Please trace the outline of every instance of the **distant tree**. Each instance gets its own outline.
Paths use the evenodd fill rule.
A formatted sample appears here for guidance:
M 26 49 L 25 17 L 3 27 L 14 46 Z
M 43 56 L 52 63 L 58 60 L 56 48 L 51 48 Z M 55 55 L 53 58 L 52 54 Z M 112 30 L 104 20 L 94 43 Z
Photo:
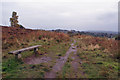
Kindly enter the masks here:
M 12 27 L 19 27 L 18 20 L 17 21 L 18 18 L 17 13 L 13 11 L 12 16 L 12 18 L 10 18 L 11 26 Z
M 21 24 L 20 27 L 21 29 L 25 29 Z
M 12 17 L 11 19 L 10 17 L 11 27 L 24 28 L 23 26 L 18 24 L 18 19 L 17 12 L 14 12 L 13 10 Z
M 73 36 L 73 32 L 72 31 L 68 31 L 68 34 L 71 38 Z
M 116 38 L 115 36 L 115 40 L 120 40 L 120 36 L 119 34 Z

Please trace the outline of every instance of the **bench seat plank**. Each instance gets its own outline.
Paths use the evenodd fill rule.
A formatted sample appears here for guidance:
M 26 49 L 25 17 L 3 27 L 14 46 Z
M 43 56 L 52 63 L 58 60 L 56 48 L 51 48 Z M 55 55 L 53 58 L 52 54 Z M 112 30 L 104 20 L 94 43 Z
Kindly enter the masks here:
M 35 45 L 37 46 L 33 46 L 25 48 L 18 50 L 9 52 L 8 54 L 17 54 L 22 52 L 25 51 L 29 50 L 40 47 L 42 45 Z

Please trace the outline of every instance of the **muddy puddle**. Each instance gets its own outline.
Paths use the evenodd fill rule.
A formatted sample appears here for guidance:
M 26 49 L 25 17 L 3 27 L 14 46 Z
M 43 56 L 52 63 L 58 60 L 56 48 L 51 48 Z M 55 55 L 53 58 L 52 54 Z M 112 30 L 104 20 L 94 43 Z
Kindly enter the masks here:
M 34 55 L 25 59 L 24 60 L 25 63 L 28 64 L 35 64 L 46 63 L 52 60 L 51 59 L 51 58 L 46 56 L 39 58 L 41 57 L 37 57 Z

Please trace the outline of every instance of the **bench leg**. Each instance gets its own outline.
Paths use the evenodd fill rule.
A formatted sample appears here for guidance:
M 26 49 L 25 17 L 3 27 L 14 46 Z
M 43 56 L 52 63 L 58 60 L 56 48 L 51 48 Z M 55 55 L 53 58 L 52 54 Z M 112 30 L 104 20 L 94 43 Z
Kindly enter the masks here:
M 38 52 L 38 48 L 34 48 L 34 50 L 35 56 L 36 56 Z
M 21 59 L 21 57 L 22 57 L 20 53 L 16 53 L 18 54 L 15 54 L 15 59 Z
M 15 59 L 18 59 L 18 54 L 15 54 Z
M 21 59 L 22 55 L 21 57 L 21 54 L 18 54 L 18 59 Z

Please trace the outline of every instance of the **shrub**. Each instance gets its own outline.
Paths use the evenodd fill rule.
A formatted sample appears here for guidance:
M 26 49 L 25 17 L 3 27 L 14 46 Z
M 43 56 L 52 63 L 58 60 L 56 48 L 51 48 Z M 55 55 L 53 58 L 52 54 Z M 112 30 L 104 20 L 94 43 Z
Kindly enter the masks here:
M 43 39 L 42 38 L 41 34 L 39 37 L 39 40 Z

